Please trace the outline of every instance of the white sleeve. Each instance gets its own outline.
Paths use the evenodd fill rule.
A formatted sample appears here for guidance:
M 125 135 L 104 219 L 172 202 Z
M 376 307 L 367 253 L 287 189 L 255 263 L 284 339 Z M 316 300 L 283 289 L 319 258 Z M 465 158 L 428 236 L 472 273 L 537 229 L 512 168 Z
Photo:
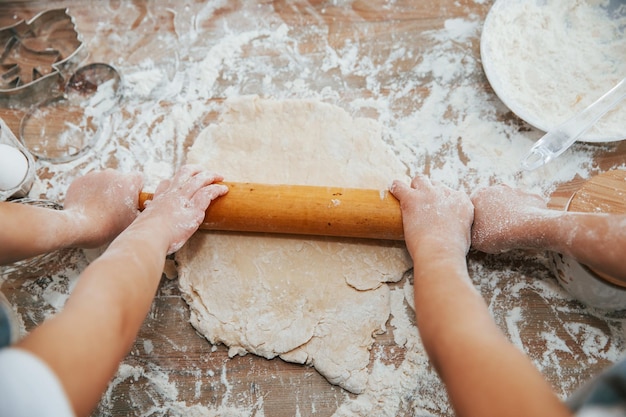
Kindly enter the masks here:
M 51 416 L 74 417 L 70 403 L 59 379 L 44 361 L 29 352 L 16 348 L 9 347 L 0 350 L 0 415 L 15 417 L 40 417 Z

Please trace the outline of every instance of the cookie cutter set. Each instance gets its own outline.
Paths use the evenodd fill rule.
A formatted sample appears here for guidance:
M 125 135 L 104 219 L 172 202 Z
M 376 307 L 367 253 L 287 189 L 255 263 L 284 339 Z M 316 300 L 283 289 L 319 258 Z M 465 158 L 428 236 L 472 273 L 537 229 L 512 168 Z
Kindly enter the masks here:
M 40 160 L 55 163 L 65 163 L 84 155 L 97 141 L 99 132 L 98 125 L 102 116 L 108 114 L 117 102 L 121 79 L 116 69 L 105 63 L 92 63 L 80 66 L 89 57 L 73 20 L 66 9 L 52 9 L 38 14 L 28 21 L 22 20 L 11 26 L 0 28 L 0 46 L 3 50 L 0 56 L 0 107 L 24 109 L 17 138 L 0 118 L 0 146 L 0 158 L 6 160 L 17 154 L 7 146 L 16 149 L 25 157 L 28 167 L 21 182 L 15 186 L 0 190 L 0 201 L 25 196 L 32 185 L 35 174 L 35 161 Z M 1 155 L 6 149 L 12 155 Z

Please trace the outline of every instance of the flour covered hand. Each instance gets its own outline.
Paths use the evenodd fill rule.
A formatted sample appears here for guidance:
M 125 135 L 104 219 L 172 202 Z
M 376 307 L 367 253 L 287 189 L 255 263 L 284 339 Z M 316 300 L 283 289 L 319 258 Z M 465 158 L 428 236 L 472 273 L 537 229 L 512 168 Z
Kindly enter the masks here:
M 555 213 L 546 207 L 546 203 L 540 196 L 532 194 L 504 185 L 498 185 L 483 188 L 475 192 L 471 197 L 475 210 L 474 223 L 472 229 L 472 248 L 488 253 L 501 253 L 515 248 L 532 247 L 534 243 L 529 228 L 535 228 L 540 217 L 554 217 Z
M 618 279 L 626 279 L 626 265 L 623 261 L 623 254 L 626 247 L 626 215 L 617 213 L 562 211 L 549 208 L 541 196 L 503 185 L 497 185 L 478 190 L 471 196 L 475 209 L 475 217 L 472 232 L 472 247 L 477 250 L 494 254 L 516 249 L 548 251 L 565 255 L 597 271 Z
M 143 184 L 142 176 L 138 173 L 132 174 L 122 173 L 112 169 L 89 173 L 73 181 L 67 191 L 64 203 L 64 211 L 72 220 L 68 226 L 76 230 L 75 246 L 86 247 L 96 247 L 109 242 L 130 224 L 136 217 L 138 213 L 138 202 L 139 192 Z
M 205 212 L 211 201 L 227 193 L 229 189 L 224 184 L 214 184 L 224 179 L 219 175 L 208 172 L 198 165 L 186 165 L 177 172 L 173 179 L 162 181 L 157 188 L 151 201 L 146 204 L 146 208 L 141 216 L 155 216 L 161 218 L 170 242 L 168 253 L 172 253 L 178 250 L 198 228 L 204 219 Z
M 26 204 L 15 204 L 7 202 L 0 202 L 0 242 L 3 249 L 0 254 L 0 264 L 6 264 L 63 248 L 93 248 L 109 243 L 132 223 L 137 218 L 139 191 L 143 183 L 141 175 L 137 173 L 132 174 L 124 173 L 111 169 L 100 171 L 94 171 L 74 180 L 67 190 L 62 210 L 58 210 Z
M 400 200 L 406 244 L 413 261 L 413 292 L 416 324 L 424 347 L 431 362 L 446 386 L 447 393 L 457 415 L 490 417 L 509 416 L 570 416 L 566 407 L 552 391 L 551 387 L 524 354 L 508 340 L 494 321 L 482 296 L 473 285 L 467 266 L 467 256 L 474 213 L 474 207 L 468 195 L 436 183 L 423 176 L 418 176 L 412 182 L 411 186 L 395 181 L 390 191 Z
M 194 166 L 185 166 L 177 172 L 173 179 L 161 183 L 145 210 L 137 215 L 137 204 L 141 182 L 140 177 L 124 176 L 110 170 L 78 180 L 67 193 L 66 210 L 24 210 L 30 207 L 10 204 L 0 205 L 1 219 L 10 216 L 13 223 L 53 226 L 51 235 L 68 235 L 57 246 L 66 245 L 72 238 L 75 225 L 97 227 L 98 219 L 108 225 L 103 229 L 114 230 L 129 223 L 110 243 L 104 253 L 90 263 L 82 272 L 61 312 L 43 323 L 17 343 L 16 347 L 33 355 L 48 366 L 60 383 L 59 406 L 69 411 L 62 415 L 90 416 L 119 366 L 120 361 L 128 354 L 151 306 L 162 275 L 166 254 L 179 248 L 199 226 L 211 201 L 227 192 L 227 187 L 215 183 L 223 178 Z M 11 252 L 9 259 L 34 251 Z M 25 378 L 24 387 L 31 387 L 33 382 Z M 40 241 L 31 234 L 27 233 L 29 240 Z M 19 241 L 16 248 L 25 243 Z M 11 229 L 11 235 L 18 233 Z
M 412 180 L 411 187 L 399 181 L 394 181 L 390 191 L 400 202 L 403 220 L 405 239 L 410 252 L 421 247 L 437 247 L 457 249 L 465 253 L 469 250 L 470 242 L 470 232 L 473 216 L 473 206 L 468 196 L 463 192 L 454 190 L 441 184 L 431 182 L 426 176 L 417 176 Z

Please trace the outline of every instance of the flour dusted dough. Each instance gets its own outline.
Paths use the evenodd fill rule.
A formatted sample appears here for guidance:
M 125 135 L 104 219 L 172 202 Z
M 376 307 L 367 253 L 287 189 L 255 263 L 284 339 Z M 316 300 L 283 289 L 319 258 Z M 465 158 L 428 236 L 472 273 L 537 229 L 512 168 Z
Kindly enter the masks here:
M 175 255 L 179 266 L 180 288 L 191 309 L 191 324 L 212 343 L 225 343 L 231 356 L 249 352 L 268 358 L 278 356 L 287 361 L 312 365 L 331 382 L 355 393 L 361 393 L 367 384 L 369 353 L 375 334 L 383 332 L 390 313 L 388 282 L 398 281 L 411 262 L 402 242 L 392 242 L 210 232 L 197 234 Z M 380 125 L 372 119 L 353 118 L 341 108 L 315 101 L 295 100 L 264 100 L 254 96 L 228 100 L 217 124 L 209 126 L 199 135 L 188 155 L 188 162 L 201 164 L 232 181 L 280 184 L 316 185 L 385 189 L 393 178 L 407 179 L 405 168 L 382 141 Z

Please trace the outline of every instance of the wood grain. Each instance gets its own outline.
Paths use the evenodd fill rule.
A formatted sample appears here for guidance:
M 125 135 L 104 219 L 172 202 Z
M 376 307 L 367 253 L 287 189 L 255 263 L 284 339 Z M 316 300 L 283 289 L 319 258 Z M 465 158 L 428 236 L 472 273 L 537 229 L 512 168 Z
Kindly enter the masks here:
M 392 240 L 404 240 L 402 219 L 399 202 L 388 190 L 382 190 L 278 184 L 266 184 L 225 182 L 229 189 L 227 194 L 213 201 L 207 210 L 201 229 L 208 230 L 324 236 Z M 140 193 L 140 208 L 144 207 L 147 200 L 152 199 L 153 195 L 148 193 Z
M 189 325 L 189 311 L 175 281 L 164 276 L 146 320 L 116 379 L 94 416 L 125 415 L 176 415 L 175 406 L 216 408 L 257 404 L 247 415 L 279 417 L 331 417 L 352 394 L 330 384 L 312 368 L 249 355 L 230 358 L 225 346 L 212 346 Z M 393 53 L 399 57 L 374 79 L 361 68 L 330 67 L 322 76 L 309 80 L 309 88 L 321 94 L 328 90 L 337 94 L 337 104 L 374 103 L 355 110 L 359 115 L 378 118 L 388 111 L 405 118 L 424 110 L 419 107 L 433 92 L 426 85 L 435 75 L 419 72 L 424 55 L 444 41 L 427 37 L 457 19 L 475 22 L 485 17 L 493 1 L 460 0 L 359 0 L 342 2 L 318 0 L 305 1 L 259 0 L 257 20 L 266 19 L 268 13 L 281 19 L 274 29 L 284 24 L 302 72 L 312 73 L 325 64 L 324 57 L 328 50 L 348 54 L 357 49 L 361 54 L 358 60 L 379 68 Z M 614 323 L 624 320 L 624 314 L 603 315 L 565 297 L 557 306 L 543 295 L 559 288 L 541 255 L 518 252 L 495 256 L 471 252 L 468 257 L 472 279 L 504 333 L 518 342 L 562 398 L 610 364 L 609 356 L 620 342 Z M 89 50 L 91 62 L 103 62 L 124 67 L 140 66 L 148 61 L 166 67 L 171 81 L 175 78 L 180 48 L 192 51 L 183 60 L 201 62 L 203 47 L 219 44 L 219 37 L 246 30 L 246 23 L 236 19 L 246 0 L 221 2 L 209 18 L 198 13 L 209 2 L 168 0 L 51 0 L 47 1 L 0 1 L 0 27 L 51 8 L 68 7 Z M 23 318 L 26 331 L 35 327 L 56 312 L 47 302 L 49 294 L 67 294 L 73 279 L 86 264 L 83 252 L 73 251 L 38 269 L 3 277 L 1 289 Z M 415 398 L 403 398 L 398 417 L 427 415 L 454 416 L 453 409 L 422 406 L 446 404 L 445 393 L 436 380 L 415 375 Z M 264 79 L 236 79 L 220 73 L 216 80 L 222 93 L 207 99 L 207 111 L 189 132 L 175 132 L 183 136 L 181 148 L 186 149 L 204 126 L 215 121 L 219 113 L 210 104 L 222 101 L 233 84 L 244 84 L 253 94 Z M 283 69 L 288 59 L 270 48 L 256 48 L 256 44 L 243 46 L 242 57 L 256 57 L 273 69 L 270 75 L 284 87 L 285 95 L 298 96 L 297 79 Z M 377 336 L 371 359 L 383 358 L 385 366 L 398 367 L 415 347 L 399 346 L 394 340 L 394 328 L 390 323 L 387 334 Z M 626 162 L 626 143 L 588 145 L 593 150 L 590 172 L 599 174 Z M 498 101 L 480 68 L 466 76 L 496 106 L 497 118 L 525 132 L 530 129 Z M 412 170 L 426 174 L 449 163 L 447 154 L 426 153 L 415 156 Z M 585 179 L 578 177 L 556 189 L 551 206 L 563 208 Z M 480 62 L 479 23 L 471 42 L 457 44 L 468 63 Z M 0 108 L 0 116 L 16 134 L 21 120 L 29 108 Z M 586 335 L 571 330 L 585 327 L 600 340 L 607 340 L 592 358 L 585 352 Z M 378 109 L 375 105 L 395 91 L 390 86 L 406 83 L 407 93 L 397 98 L 389 108 Z M 131 126 L 142 116 L 121 106 L 118 116 Z M 176 389 L 176 393 L 159 391 L 154 379 L 163 380 Z M 108 167 L 117 167 L 120 161 L 115 155 L 99 155 Z M 458 148 L 461 162 L 471 167 L 460 140 L 449 145 Z M 195 45 L 186 45 L 183 30 L 196 33 Z M 559 338 L 559 349 L 549 348 L 545 334 Z M 390 287 L 401 292 L 412 276 L 408 274 L 398 283 Z M 39 178 L 50 178 L 53 174 L 45 164 L 38 171 Z M 167 110 L 172 106 L 169 96 L 153 104 Z M 521 312 L 516 333 L 509 324 L 515 312 Z M 420 357 L 425 375 L 433 372 L 427 360 Z M 453 100 L 446 104 L 451 115 L 458 111 Z M 75 163 L 74 174 L 83 174 L 84 165 Z M 459 119 L 483 117 L 483 114 L 459 115 Z M 470 190 L 474 186 L 468 178 L 459 180 Z M 413 134 L 425 141 L 430 140 L 417 130 Z M 489 281 L 489 274 L 498 274 L 502 279 Z M 437 85 L 442 89 L 455 89 L 454 85 Z M 417 78 L 424 83 L 408 83 Z M 148 126 L 155 133 L 159 126 Z M 577 144 L 573 151 L 587 145 Z M 167 44 L 164 39 L 178 39 Z M 503 294 L 516 294 L 505 299 Z
M 622 214 L 626 213 L 626 171 L 622 170 L 610 170 L 610 171 L 600 174 L 586 181 L 574 194 L 568 207 L 568 211 L 587 212 L 616 213 Z
M 567 211 L 577 212 L 626 214 L 626 171 L 622 170 L 610 170 L 585 181 L 573 195 L 567 207 Z M 620 287 L 626 288 L 626 282 L 614 277 L 588 267 L 597 277 Z

